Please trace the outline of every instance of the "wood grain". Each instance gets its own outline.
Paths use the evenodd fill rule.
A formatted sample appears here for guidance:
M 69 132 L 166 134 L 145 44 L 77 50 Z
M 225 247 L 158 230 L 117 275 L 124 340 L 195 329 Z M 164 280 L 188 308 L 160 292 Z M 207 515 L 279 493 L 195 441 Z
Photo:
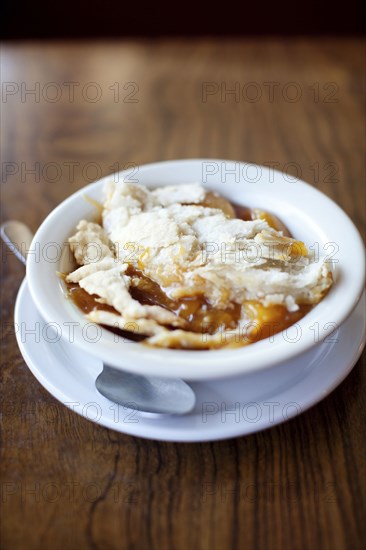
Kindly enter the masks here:
M 338 202 L 365 235 L 364 112 L 363 41 L 306 39 L 186 40 L 69 43 L 15 43 L 2 47 L 2 79 L 8 85 L 2 104 L 2 219 L 22 219 L 34 230 L 60 201 L 95 178 L 123 166 L 176 158 L 217 157 L 271 165 L 308 181 Z M 365 373 L 360 360 L 348 378 L 324 401 L 290 422 L 256 435 L 209 444 L 182 444 L 162 443 L 125 436 L 91 423 L 66 409 L 46 392 L 28 370 L 17 347 L 12 327 L 14 302 L 24 269 L 2 249 L 2 441 L 1 460 L 2 484 L 1 543 L 4 550 L 119 549 L 199 550 L 214 549 L 358 549 L 365 538 L 365 425 L 361 414 L 365 409 Z M 239 85 L 239 97 L 224 93 Z M 24 94 L 33 87 L 37 96 Z M 74 99 L 66 93 L 74 86 Z

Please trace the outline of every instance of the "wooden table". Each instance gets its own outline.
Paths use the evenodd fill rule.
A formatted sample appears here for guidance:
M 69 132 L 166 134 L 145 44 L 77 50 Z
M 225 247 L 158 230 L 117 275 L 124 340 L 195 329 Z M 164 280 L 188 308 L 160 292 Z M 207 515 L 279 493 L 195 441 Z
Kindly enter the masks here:
M 120 168 L 165 159 L 200 157 L 225 158 L 270 165 L 309 182 L 337 201 L 353 219 L 360 231 L 364 232 L 364 91 L 362 87 L 363 43 L 358 40 L 254 40 L 224 39 L 70 43 L 12 43 L 2 49 L 3 100 L 2 107 L 2 219 L 20 218 L 35 230 L 49 212 L 68 195 L 98 177 Z M 295 419 L 257 435 L 209 444 L 171 444 L 133 438 L 102 428 L 74 414 L 47 393 L 28 370 L 20 354 L 11 327 L 14 303 L 24 271 L 17 261 L 3 252 L 2 273 L 3 358 L 1 370 L 3 401 L 1 542 L 4 549 L 218 549 L 359 549 L 365 536 L 364 506 L 365 472 L 365 425 L 361 418 L 365 405 L 366 376 L 360 360 L 350 375 L 327 399 Z

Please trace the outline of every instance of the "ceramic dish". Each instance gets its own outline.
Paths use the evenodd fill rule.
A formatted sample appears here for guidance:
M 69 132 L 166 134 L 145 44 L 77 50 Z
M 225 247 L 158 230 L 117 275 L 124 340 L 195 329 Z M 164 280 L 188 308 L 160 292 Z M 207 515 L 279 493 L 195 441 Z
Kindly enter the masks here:
M 350 219 L 334 202 L 312 187 L 301 181 L 292 182 L 284 175 L 271 169 L 252 165 L 250 172 L 247 165 L 230 161 L 197 159 L 165 162 L 142 166 L 134 173 L 134 180 L 148 187 L 197 182 L 235 202 L 250 207 L 256 207 L 272 212 L 284 222 L 296 239 L 302 240 L 317 253 L 323 254 L 333 265 L 334 284 L 325 298 L 294 326 L 268 339 L 241 348 L 203 351 L 176 350 L 153 348 L 119 338 L 109 331 L 88 322 L 72 302 L 67 300 L 56 272 L 62 270 L 62 257 L 68 238 L 81 218 L 93 219 L 96 210 L 84 196 L 102 202 L 104 184 L 109 178 L 128 180 L 131 174 L 126 171 L 102 179 L 82 189 L 64 201 L 44 221 L 34 237 L 27 263 L 27 278 L 32 297 L 40 314 L 62 337 L 88 353 L 115 367 L 141 374 L 183 378 L 187 380 L 201 380 L 232 376 L 268 368 L 300 355 L 332 335 L 352 312 L 360 298 L 363 289 L 365 268 L 364 247 L 358 232 Z M 248 174 L 254 172 L 257 177 L 248 179 Z
M 122 433 L 155 440 L 194 442 L 215 440 L 251 434 L 274 426 L 297 416 L 327 396 L 348 375 L 361 353 L 365 342 L 365 295 L 337 333 L 332 342 L 319 344 L 300 356 L 268 370 L 246 374 L 226 379 L 193 382 L 192 387 L 196 395 L 196 405 L 193 411 L 186 415 L 178 416 L 173 415 L 151 418 L 112 402 L 104 397 L 96 390 L 95 381 L 102 369 L 101 361 L 63 340 L 53 340 L 52 329 L 46 330 L 44 322 L 34 306 L 25 279 L 19 291 L 15 308 L 15 321 L 16 335 L 20 350 L 29 368 L 41 384 L 62 404 L 89 420 Z M 39 335 L 25 333 L 24 326 L 39 327 Z M 50 403 L 51 421 L 54 404 Z

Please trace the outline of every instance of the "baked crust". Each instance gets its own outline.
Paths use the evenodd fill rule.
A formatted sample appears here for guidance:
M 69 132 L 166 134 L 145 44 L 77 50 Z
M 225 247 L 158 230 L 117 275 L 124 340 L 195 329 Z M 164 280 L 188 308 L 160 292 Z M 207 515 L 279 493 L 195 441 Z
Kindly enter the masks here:
M 331 269 L 321 259 L 317 261 L 309 254 L 305 244 L 277 230 L 268 223 L 272 219 L 269 215 L 246 220 L 233 217 L 234 207 L 224 199 L 198 184 L 166 186 L 152 190 L 127 182 L 117 183 L 111 182 L 107 185 L 101 225 L 81 219 L 77 231 L 69 240 L 70 247 L 80 267 L 65 278 L 68 283 L 76 283 L 99 302 L 115 308 L 113 312 L 94 310 L 88 313 L 88 320 L 102 324 L 119 328 L 131 322 L 137 323 L 139 332 L 147 336 L 146 343 L 154 346 L 205 349 L 237 344 L 238 335 L 233 335 L 233 326 L 238 327 L 253 320 L 244 304 L 251 302 L 259 304 L 268 320 L 271 308 L 282 306 L 285 316 L 299 311 L 304 305 L 313 306 L 320 301 L 332 284 Z M 153 291 L 157 286 L 160 290 L 160 302 L 144 303 L 133 297 L 132 289 L 140 284 L 137 273 L 143 274 L 145 292 L 150 280 Z M 203 330 L 192 329 L 190 320 L 199 314 Z M 222 323 L 208 330 L 203 326 L 216 318 Z M 184 308 L 190 307 L 195 299 L 195 312 L 188 315 Z M 241 313 L 230 321 L 230 308 Z M 201 299 L 201 311 L 197 312 L 197 303 Z M 251 343 L 247 335 L 241 344 Z M 262 321 L 259 315 L 255 320 L 261 325 Z M 221 315 L 225 309 L 226 317 Z

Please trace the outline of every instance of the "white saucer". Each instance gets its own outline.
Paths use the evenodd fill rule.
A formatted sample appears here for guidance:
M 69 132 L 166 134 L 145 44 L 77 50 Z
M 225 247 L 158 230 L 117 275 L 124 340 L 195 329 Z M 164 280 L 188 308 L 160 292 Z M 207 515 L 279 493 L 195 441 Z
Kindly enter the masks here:
M 197 394 L 197 403 L 193 412 L 183 417 L 163 416 L 148 417 L 113 403 L 99 394 L 95 387 L 94 382 L 102 368 L 101 362 L 68 342 L 61 340 L 51 342 L 55 334 L 50 326 L 46 326 L 33 303 L 25 279 L 19 291 L 15 307 L 15 320 L 17 341 L 25 361 L 36 378 L 56 399 L 86 418 L 116 431 L 145 438 L 170 441 L 206 441 L 222 439 L 254 433 L 285 421 L 299 414 L 325 397 L 347 376 L 359 358 L 365 343 L 365 293 L 351 315 L 329 342 L 324 342 L 292 361 L 270 369 L 238 378 L 208 382 L 196 382 L 191 384 Z

